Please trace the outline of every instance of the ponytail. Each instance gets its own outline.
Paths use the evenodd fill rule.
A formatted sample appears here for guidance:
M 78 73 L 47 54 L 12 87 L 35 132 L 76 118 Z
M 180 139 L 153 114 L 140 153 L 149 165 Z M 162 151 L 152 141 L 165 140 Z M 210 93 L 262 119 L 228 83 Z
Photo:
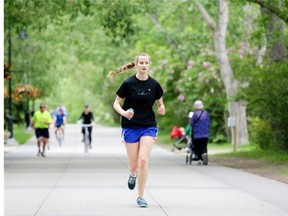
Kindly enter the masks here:
M 122 73 L 135 67 L 135 63 L 133 62 L 126 64 L 118 68 L 114 71 L 110 71 L 108 75 L 107 75 L 110 79 L 114 78 L 115 75 L 119 73 Z
M 122 73 L 135 67 L 138 62 L 140 56 L 146 56 L 150 59 L 149 60 L 151 64 L 151 59 L 149 55 L 146 53 L 142 53 L 140 54 L 135 57 L 135 61 L 124 65 L 118 68 L 114 71 L 110 71 L 107 76 L 111 79 L 114 78 L 115 75 L 119 73 Z

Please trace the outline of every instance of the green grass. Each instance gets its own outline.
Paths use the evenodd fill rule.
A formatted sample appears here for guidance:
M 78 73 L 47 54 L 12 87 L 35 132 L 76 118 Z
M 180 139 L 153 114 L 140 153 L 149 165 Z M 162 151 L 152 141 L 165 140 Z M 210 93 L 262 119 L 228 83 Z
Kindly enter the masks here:
M 13 134 L 16 141 L 20 144 L 25 144 L 34 134 L 34 130 L 28 131 L 30 132 L 25 131 L 25 126 L 23 125 L 15 125 L 17 124 L 13 125 Z
M 162 145 L 166 147 L 172 147 L 173 145 L 177 140 L 178 139 L 170 139 L 170 137 L 169 133 L 168 133 L 162 132 L 164 133 L 158 134 L 158 138 L 157 143 Z M 225 151 L 230 150 L 232 151 L 232 145 L 230 144 L 224 143 L 226 144 L 217 144 L 209 143 L 208 146 L 209 149 L 212 150 L 217 150 L 221 151 L 221 150 Z M 182 145 L 185 146 L 185 143 Z
M 209 143 L 208 145 L 208 149 L 211 150 L 217 150 L 221 151 L 221 150 L 225 151 L 230 150 L 232 151 L 228 153 L 222 153 L 214 154 L 213 157 L 223 158 L 228 157 L 240 157 L 250 159 L 261 160 L 266 161 L 277 164 L 278 163 L 288 163 L 288 155 L 287 151 L 271 150 L 263 150 L 255 147 L 255 145 L 245 145 L 237 147 L 237 148 L 236 152 L 233 152 L 233 148 L 231 144 L 219 144 Z M 171 140 L 168 132 L 163 132 L 158 135 L 158 143 L 165 146 L 172 146 L 176 139 L 172 140 Z M 284 171 L 288 173 L 288 168 Z
M 158 143 L 160 143 L 164 145 L 171 145 L 173 144 L 173 140 L 171 140 L 169 134 L 165 133 L 160 133 L 160 135 L 159 133 L 157 137 L 158 139 Z
M 264 150 L 254 147 L 256 146 L 250 145 L 244 145 L 246 146 L 239 147 L 236 152 L 224 153 L 218 154 L 214 156 L 217 157 L 239 157 L 251 159 L 261 160 L 266 161 L 277 164 L 278 163 L 288 163 L 288 156 L 287 152 L 283 151 L 275 150 Z
M 288 168 L 284 168 L 282 172 L 284 172 L 282 173 L 288 175 Z

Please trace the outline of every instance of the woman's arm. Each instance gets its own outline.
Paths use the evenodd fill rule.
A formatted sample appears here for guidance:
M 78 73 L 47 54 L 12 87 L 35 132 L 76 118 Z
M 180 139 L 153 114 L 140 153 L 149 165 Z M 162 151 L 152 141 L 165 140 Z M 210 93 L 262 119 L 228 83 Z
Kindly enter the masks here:
M 121 105 L 124 99 L 118 96 L 116 96 L 116 98 L 114 102 L 113 107 L 117 113 L 118 112 L 121 116 L 127 117 L 125 118 L 131 119 L 134 115 L 134 113 L 130 112 L 128 111 L 130 110 L 125 110 L 127 111 L 123 110 L 123 109 Z
M 162 97 L 158 100 L 156 100 L 157 106 L 158 107 L 157 112 L 161 115 L 165 115 L 166 111 L 165 112 L 165 107 L 163 102 L 163 98 Z

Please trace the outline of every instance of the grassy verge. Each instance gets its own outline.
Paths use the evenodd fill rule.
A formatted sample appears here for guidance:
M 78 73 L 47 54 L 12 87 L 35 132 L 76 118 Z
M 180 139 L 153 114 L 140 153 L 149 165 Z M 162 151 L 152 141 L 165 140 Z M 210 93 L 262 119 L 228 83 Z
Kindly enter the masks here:
M 178 140 L 176 139 L 170 139 L 170 137 L 168 133 L 161 133 L 163 134 L 159 134 L 158 137 L 157 143 L 163 147 L 166 148 L 172 148 L 174 143 Z M 209 143 L 208 146 L 209 150 L 222 152 L 232 151 L 232 147 L 231 144 L 217 144 Z M 182 145 L 185 146 L 185 143 Z
M 288 184 L 288 156 L 287 152 L 276 150 L 262 150 L 258 148 L 254 145 L 247 145 L 239 146 L 236 152 L 233 152 L 233 148 L 231 144 L 218 144 L 208 143 L 209 160 L 210 162 L 225 166 L 243 170 L 258 175 L 272 179 Z M 161 132 L 163 133 L 159 134 L 157 143 L 163 147 L 168 149 L 172 149 L 173 145 L 177 140 L 171 140 L 168 133 Z
M 253 145 L 245 145 L 238 147 L 236 152 L 233 152 L 233 148 L 231 144 L 217 144 L 209 143 L 208 146 L 209 151 L 225 152 L 226 153 L 221 153 L 213 154 L 213 157 L 218 158 L 232 157 L 239 158 L 244 158 L 258 160 L 269 162 L 277 164 L 278 163 L 288 163 L 288 156 L 287 152 L 283 151 L 275 150 L 262 150 L 258 148 L 257 148 Z M 173 144 L 176 140 L 171 140 L 168 133 L 163 133 L 158 135 L 158 143 L 163 146 L 168 148 L 172 148 Z M 287 168 L 287 172 L 288 174 L 288 170 Z
M 288 156 L 287 152 L 283 151 L 275 150 L 263 150 L 256 148 L 252 145 L 246 145 L 248 146 L 239 147 L 236 152 L 222 153 L 213 155 L 212 154 L 210 158 L 212 162 L 225 166 L 243 170 L 262 176 L 282 182 L 288 184 Z
M 264 150 L 253 147 L 255 146 L 249 145 L 245 145 L 247 146 L 239 147 L 236 152 L 224 153 L 218 154 L 214 156 L 217 157 L 237 157 L 251 159 L 260 160 L 277 164 L 278 163 L 288 163 L 288 156 L 287 152 L 283 151 L 275 150 Z
M 34 130 L 28 131 L 25 130 L 25 126 L 23 125 L 12 125 L 14 126 L 13 131 L 14 134 L 13 134 L 16 141 L 20 144 L 25 144 L 33 135 Z

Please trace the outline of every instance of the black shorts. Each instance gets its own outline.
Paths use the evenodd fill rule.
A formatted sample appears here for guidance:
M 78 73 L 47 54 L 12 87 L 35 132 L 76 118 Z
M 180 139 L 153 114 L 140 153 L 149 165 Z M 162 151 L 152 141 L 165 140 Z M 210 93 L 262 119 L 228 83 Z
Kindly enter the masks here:
M 49 139 L 49 132 L 48 128 L 36 128 L 35 133 L 37 138 L 42 137 Z
M 63 125 L 65 124 L 58 124 L 54 126 L 57 128 L 59 128 Z

